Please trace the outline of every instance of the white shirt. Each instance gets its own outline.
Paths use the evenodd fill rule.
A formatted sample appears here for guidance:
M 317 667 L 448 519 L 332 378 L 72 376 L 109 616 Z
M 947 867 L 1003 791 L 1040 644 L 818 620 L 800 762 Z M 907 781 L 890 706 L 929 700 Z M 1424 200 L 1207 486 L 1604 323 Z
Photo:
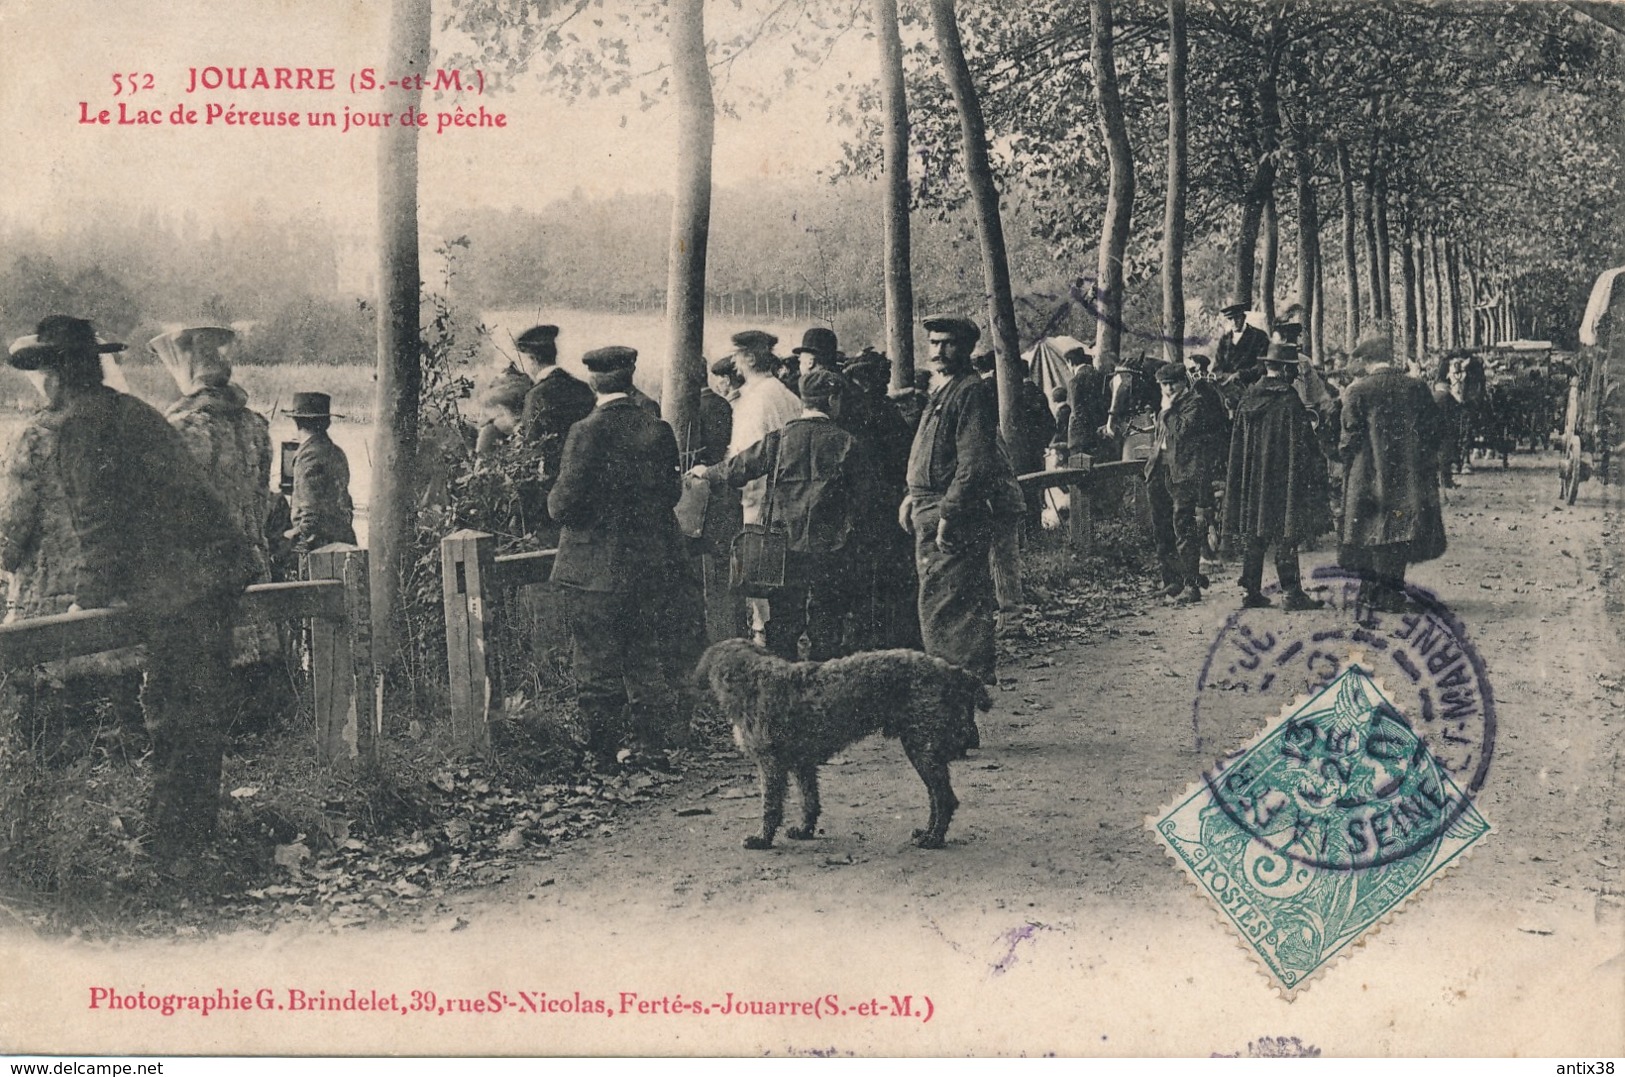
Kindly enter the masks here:
M 616 392 L 605 394 L 596 394 L 596 405 L 601 406 L 610 402 L 621 399 L 627 399 L 630 395 L 625 392 Z
M 776 378 L 770 376 L 746 381 L 733 405 L 733 427 L 727 455 L 732 456 L 760 441 L 769 433 L 782 428 L 802 413 L 802 405 L 798 397 Z M 741 495 L 744 523 L 758 523 L 766 491 L 766 477 L 750 481 L 742 488 Z

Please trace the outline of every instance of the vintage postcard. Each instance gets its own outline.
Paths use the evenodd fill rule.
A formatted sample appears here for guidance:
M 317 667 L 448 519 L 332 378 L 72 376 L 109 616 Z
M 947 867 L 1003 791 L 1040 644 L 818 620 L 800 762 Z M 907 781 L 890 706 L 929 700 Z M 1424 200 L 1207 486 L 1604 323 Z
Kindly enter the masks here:
M 1618 1056 L 1625 1053 L 1623 512 L 1625 7 L 1612 3 L 795 0 L 12 0 L 0 10 L 0 345 L 0 554 L 8 594 L 0 666 L 0 1051 L 21 1055 Z

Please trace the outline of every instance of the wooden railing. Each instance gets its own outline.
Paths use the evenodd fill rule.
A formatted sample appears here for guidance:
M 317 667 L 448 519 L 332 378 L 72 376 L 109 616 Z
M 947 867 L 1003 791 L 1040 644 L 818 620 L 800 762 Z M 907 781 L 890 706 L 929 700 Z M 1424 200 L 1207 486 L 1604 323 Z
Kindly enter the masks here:
M 366 550 L 336 543 L 306 555 L 304 581 L 254 585 L 245 590 L 239 608 L 239 622 L 276 623 L 297 620 L 311 622 L 310 657 L 318 757 L 327 764 L 374 758 L 382 717 L 372 660 Z M 121 607 L 78 611 L 0 625 L 0 669 L 20 668 L 144 643 L 138 611 Z
M 494 640 L 501 596 L 513 589 L 547 581 L 556 550 L 495 555 L 495 536 L 484 532 L 462 529 L 442 540 L 442 562 L 453 740 L 466 750 L 483 751 L 489 747 L 489 727 L 497 681 L 497 667 Z M 1094 502 L 1112 483 L 1141 474 L 1143 462 L 1125 461 L 1080 468 L 1065 468 L 1019 476 L 1019 480 L 1026 491 L 1068 488 L 1070 505 L 1068 531 L 1070 544 L 1085 552 L 1093 543 Z

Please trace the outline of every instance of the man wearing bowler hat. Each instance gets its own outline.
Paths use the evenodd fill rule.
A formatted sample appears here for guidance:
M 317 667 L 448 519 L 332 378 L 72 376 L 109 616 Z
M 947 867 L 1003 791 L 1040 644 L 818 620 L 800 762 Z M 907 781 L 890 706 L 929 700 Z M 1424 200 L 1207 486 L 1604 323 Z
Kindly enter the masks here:
M 289 535 L 300 554 L 334 543 L 354 544 L 356 540 L 353 524 L 353 502 L 349 491 L 350 473 L 346 454 L 330 437 L 331 414 L 329 394 L 317 392 L 294 393 L 290 417 L 294 420 L 300 443 L 293 463 L 293 490 L 289 501 L 293 526 Z
M 1262 592 L 1262 569 L 1266 549 L 1274 546 L 1276 571 L 1286 611 L 1316 609 L 1323 605 L 1302 589 L 1298 544 L 1331 529 L 1327 461 L 1317 442 L 1310 415 L 1292 385 L 1299 359 L 1294 347 L 1279 342 L 1269 347 L 1263 363 L 1267 375 L 1248 388 L 1235 411 L 1224 505 L 1225 532 L 1242 541 L 1243 562 L 1239 581 L 1245 591 L 1241 608 L 1268 608 L 1274 604 Z
M 1221 451 L 1218 440 L 1224 433 L 1207 400 L 1193 390 L 1183 365 L 1169 363 L 1159 368 L 1155 376 L 1162 395 L 1152 450 L 1144 469 L 1151 511 L 1154 536 L 1167 598 L 1191 604 L 1201 599 L 1200 555 L 1203 530 L 1198 525 L 1198 509 L 1209 497 L 1215 462 Z
M 918 606 L 925 651 L 960 665 L 991 684 L 995 673 L 994 590 L 989 561 L 992 521 L 990 504 L 1002 475 L 997 422 L 993 399 L 972 370 L 971 351 L 981 332 L 972 321 L 958 316 L 926 319 L 933 389 L 913 442 L 907 473 L 908 493 L 899 509 L 899 524 L 915 536 L 919 583 Z
M 688 676 L 704 642 L 700 611 L 674 511 L 680 496 L 677 443 L 670 426 L 641 409 L 628 395 L 637 352 L 628 347 L 604 347 L 583 355 L 596 395 L 596 409 L 572 427 L 565 442 L 558 479 L 548 499 L 549 512 L 562 528 L 551 580 L 570 596 L 578 702 L 588 728 L 590 753 L 601 766 L 613 765 L 627 719 L 640 746 L 657 749 L 670 740 L 686 741 L 689 728 Z
M 1245 300 L 1234 298 L 1221 307 L 1221 313 L 1230 324 L 1230 330 L 1219 339 L 1213 371 L 1214 375 L 1222 380 L 1236 379 L 1243 384 L 1250 384 L 1262 376 L 1263 371 L 1259 365 L 1269 347 L 1270 339 L 1264 331 L 1248 323 L 1246 315 L 1250 307 Z
M 514 342 L 534 384 L 526 396 L 519 428 L 522 441 L 538 454 L 537 480 L 528 486 L 522 499 L 525 530 L 540 537 L 544 545 L 556 544 L 557 530 L 546 511 L 546 500 L 558 474 L 565 440 L 570 428 L 593 410 L 595 398 L 591 387 L 557 365 L 556 339 L 560 329 L 553 325 L 538 325 L 527 329 Z
M 247 581 L 245 541 L 177 431 L 150 405 L 103 385 L 101 354 L 123 350 L 123 344 L 99 342 L 90 321 L 54 314 L 9 347 L 12 367 L 42 372 L 47 417 L 58 433 L 52 464 L 58 467 L 81 557 L 74 588 L 76 610 L 129 605 L 147 640 L 147 663 L 141 698 L 152 747 L 153 786 L 146 816 L 151 853 L 160 870 L 184 875 L 216 829 L 235 606 Z

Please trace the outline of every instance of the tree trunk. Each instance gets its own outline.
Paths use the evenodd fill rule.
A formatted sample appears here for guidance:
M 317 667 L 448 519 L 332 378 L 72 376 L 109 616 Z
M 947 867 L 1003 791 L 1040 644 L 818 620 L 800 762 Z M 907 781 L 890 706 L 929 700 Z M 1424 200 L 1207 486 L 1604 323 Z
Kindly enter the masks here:
M 1414 248 L 1413 258 L 1416 317 L 1416 350 L 1411 354 L 1419 360 L 1430 347 L 1430 333 L 1428 316 L 1429 302 L 1425 259 L 1426 247 L 1424 232 L 1419 230 L 1406 238 L 1407 245 Z
M 1163 262 L 1162 266 L 1164 355 L 1169 362 L 1182 363 L 1185 328 L 1185 307 L 1182 281 L 1186 219 L 1187 155 L 1188 146 L 1186 88 L 1188 52 L 1186 0 L 1168 0 L 1170 41 L 1167 80 L 1167 99 L 1169 112 L 1166 204 L 1163 231 Z
M 399 668 L 401 659 L 398 626 L 404 579 L 411 562 L 415 524 L 418 415 L 422 381 L 420 350 L 420 274 L 417 189 L 419 126 L 396 125 L 380 131 L 377 148 L 379 245 L 377 355 L 369 525 L 369 597 L 375 671 L 381 676 Z M 390 71 L 425 71 L 430 59 L 430 0 L 393 0 L 387 52 Z M 394 116 L 417 111 L 423 96 L 412 80 L 403 78 L 386 90 L 381 106 Z
M 703 12 L 704 0 L 672 0 L 670 15 L 670 40 L 678 113 L 678 172 L 669 252 L 667 296 L 668 356 L 662 384 L 662 416 L 677 434 L 679 446 L 686 452 L 698 422 L 698 393 L 705 380 L 703 350 L 705 281 L 709 226 L 715 113 L 707 56 Z
M 1448 300 L 1450 329 L 1448 346 L 1452 349 L 1459 349 L 1466 343 L 1461 299 L 1460 276 L 1460 268 L 1456 244 L 1453 239 L 1447 238 L 1444 243 L 1445 261 L 1446 291 Z
M 1403 295 L 1401 341 L 1405 353 L 1403 358 L 1407 360 L 1418 355 L 1417 298 L 1417 274 L 1415 264 L 1415 245 L 1412 241 L 1409 219 L 1402 219 L 1401 246 L 1401 262 Z
M 1266 327 L 1272 330 L 1276 320 L 1275 299 L 1279 249 L 1279 226 L 1276 201 L 1272 190 L 1267 196 L 1263 207 L 1262 224 L 1262 237 L 1263 243 L 1259 290 L 1259 305 Z
M 1107 150 L 1109 186 L 1097 263 L 1101 317 L 1097 323 L 1095 354 L 1120 354 L 1125 282 L 1123 260 L 1130 232 L 1134 191 L 1133 162 L 1115 68 L 1111 0 L 1090 0 L 1092 70 L 1100 125 Z
M 1356 246 L 1356 229 L 1352 167 L 1348 147 L 1341 142 L 1336 145 L 1336 156 L 1339 175 L 1342 215 L 1342 250 L 1345 279 L 1345 317 L 1344 332 L 1345 350 L 1351 353 L 1359 337 L 1361 312 Z
M 1443 281 L 1444 275 L 1440 264 L 1441 246 L 1436 232 L 1430 229 L 1428 235 L 1430 274 L 1433 302 L 1434 333 L 1433 338 L 1436 348 L 1447 349 L 1451 347 L 1450 340 L 1449 324 L 1446 312 L 1446 294 Z
M 1301 321 L 1306 342 L 1310 342 L 1316 309 L 1315 298 L 1315 278 L 1319 225 L 1318 212 L 1313 185 L 1313 163 L 1308 132 L 1303 130 L 1295 131 L 1293 156 L 1297 218 L 1297 302 L 1302 306 Z
M 910 135 L 901 40 L 898 27 L 897 0 L 874 0 L 874 17 L 880 52 L 880 78 L 884 119 L 883 162 L 885 181 L 883 200 L 885 304 L 888 352 L 891 364 L 891 387 L 902 388 L 912 386 L 914 365 L 914 301 L 911 271 L 909 148 Z
M 1278 144 L 1280 121 L 1277 83 L 1278 53 L 1273 48 L 1260 76 L 1258 87 L 1259 127 L 1257 134 L 1257 157 L 1251 183 L 1244 201 L 1236 251 L 1234 298 L 1243 302 L 1252 302 L 1255 290 L 1257 244 L 1265 213 L 1273 213 L 1273 191 L 1276 175 L 1274 152 Z M 1273 311 L 1273 295 L 1261 296 L 1265 310 Z
M 1310 326 L 1311 356 L 1319 359 L 1325 355 L 1325 319 L 1326 309 L 1324 260 L 1322 247 L 1317 234 L 1314 245 L 1313 290 L 1315 301 Z
M 1371 299 L 1370 318 L 1374 321 L 1386 320 L 1389 314 L 1382 292 L 1382 275 L 1375 212 L 1375 186 L 1374 173 L 1368 171 L 1362 186 L 1362 214 L 1366 253 L 1367 275 Z
M 1463 250 L 1462 255 L 1462 267 L 1466 275 L 1467 281 L 1469 328 L 1469 346 L 1475 348 L 1481 347 L 1484 340 L 1484 332 L 1480 312 L 1480 279 L 1476 261 L 1470 251 Z
M 1375 213 L 1378 257 L 1377 262 L 1382 308 L 1387 318 L 1391 321 L 1393 314 L 1393 292 L 1391 280 L 1392 245 L 1390 241 L 1387 198 L 1388 194 L 1385 170 L 1379 165 L 1375 180 Z
M 954 0 L 931 0 L 931 18 L 939 55 L 960 119 L 966 171 L 978 230 L 995 349 L 1000 429 L 1011 452 L 1019 458 L 1022 450 L 1017 423 L 1017 389 L 1013 361 L 1020 354 L 998 191 L 991 172 L 983 114 L 959 36 Z

